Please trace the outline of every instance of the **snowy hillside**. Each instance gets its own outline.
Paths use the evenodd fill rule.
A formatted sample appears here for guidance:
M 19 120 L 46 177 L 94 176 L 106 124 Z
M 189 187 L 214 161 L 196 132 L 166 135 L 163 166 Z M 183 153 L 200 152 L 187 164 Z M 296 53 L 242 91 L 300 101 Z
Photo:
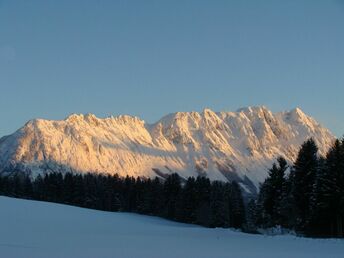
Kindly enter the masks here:
M 216 113 L 208 109 L 200 113 L 196 112 L 180 112 L 168 115 L 154 124 L 148 124 L 136 117 L 123 116 L 100 119 L 91 114 L 85 115 L 72 115 L 61 121 L 56 121 L 37 119 L 30 121 L 23 127 L 13 134 L 0 139 L 0 166 L 4 172 L 14 170 L 28 172 L 35 174 L 47 171 L 102 172 L 113 174 L 152 177 L 159 176 L 163 177 L 168 173 L 176 172 L 183 177 L 204 175 L 214 180 L 237 180 L 249 192 L 255 192 L 259 183 L 263 181 L 267 174 L 267 170 L 278 155 L 284 156 L 287 160 L 292 161 L 295 157 L 300 146 L 308 137 L 314 137 L 323 155 L 328 149 L 334 138 L 330 132 L 297 108 L 288 112 L 273 113 L 264 107 L 249 107 L 233 112 L 220 112 Z
M 177 257 L 184 258 L 234 257 L 295 258 L 336 258 L 343 257 L 344 249 L 344 240 L 323 240 L 306 239 L 289 236 L 280 236 L 270 237 L 246 234 L 225 229 L 212 229 L 172 222 L 158 218 L 126 213 L 114 213 L 97 211 L 50 203 L 15 199 L 0 196 L 0 226 L 2 234 L 0 234 L 0 256 L 8 258 L 38 258 L 49 257 L 78 258 L 137 257 L 158 258 Z

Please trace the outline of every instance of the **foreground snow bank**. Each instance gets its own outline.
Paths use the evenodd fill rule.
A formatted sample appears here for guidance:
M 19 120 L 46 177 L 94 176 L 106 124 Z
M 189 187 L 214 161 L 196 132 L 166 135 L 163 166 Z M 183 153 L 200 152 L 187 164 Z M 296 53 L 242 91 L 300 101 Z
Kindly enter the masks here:
M 64 257 L 82 258 L 95 257 L 145 257 L 150 258 L 159 257 L 202 257 L 206 258 L 213 257 L 262 257 L 266 258 L 285 257 L 308 257 L 312 258 L 323 257 L 330 258 L 343 257 L 344 251 L 344 240 L 326 240 L 298 238 L 293 236 L 278 236 L 270 237 L 259 235 L 253 235 L 236 232 L 226 229 L 210 229 L 167 221 L 159 218 L 125 213 L 111 213 L 85 209 L 57 204 L 0 197 L 0 257 L 12 258 Z

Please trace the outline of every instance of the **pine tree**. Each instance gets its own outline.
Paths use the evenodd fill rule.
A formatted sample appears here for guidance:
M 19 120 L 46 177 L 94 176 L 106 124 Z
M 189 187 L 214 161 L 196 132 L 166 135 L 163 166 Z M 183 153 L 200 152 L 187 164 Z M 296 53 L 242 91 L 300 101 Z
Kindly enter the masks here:
M 122 195 L 123 200 L 121 201 L 123 204 L 123 209 L 128 212 L 133 211 L 136 207 L 136 193 L 134 187 L 135 189 L 135 179 L 132 177 L 127 176 L 124 180 L 122 192 L 121 197 Z
M 286 184 L 285 173 L 288 167 L 287 162 L 283 157 L 279 157 L 277 160 L 278 164 L 277 170 L 273 168 L 270 172 L 270 177 L 272 186 L 272 190 L 273 208 L 271 215 L 272 215 L 272 220 L 274 225 L 277 225 L 286 226 L 286 219 L 283 215 L 283 210 L 285 203 L 283 203 L 283 200 L 285 196 L 286 186 Z
M 210 226 L 211 222 L 211 215 L 210 200 L 211 188 L 211 184 L 209 179 L 204 177 L 198 176 L 196 180 L 196 186 L 195 184 L 197 201 L 196 216 L 196 224 L 202 225 L 205 226 Z
M 270 227 L 278 225 L 286 226 L 286 222 L 283 215 L 283 209 L 284 205 L 283 201 L 285 197 L 286 184 L 285 173 L 288 167 L 286 161 L 282 156 L 277 159 L 278 164 L 274 163 L 272 167 L 269 171 L 269 175 L 261 186 L 259 197 L 258 197 L 261 216 L 261 223 L 266 227 Z
M 295 223 L 296 224 L 294 207 L 293 204 L 293 200 L 291 192 L 291 181 L 289 176 L 286 176 L 283 187 L 282 188 L 282 194 L 280 199 L 279 206 L 278 210 L 281 217 L 279 224 L 285 228 L 290 228 L 288 229 L 294 228 Z
M 247 205 L 246 214 L 246 229 L 245 227 L 246 232 L 251 232 L 255 233 L 257 230 L 258 221 L 259 217 L 256 201 L 255 199 L 251 199 L 248 203 Z
M 175 220 L 177 219 L 177 211 L 178 203 L 180 196 L 179 196 L 181 192 L 181 183 L 180 178 L 178 174 L 174 173 L 167 178 L 164 184 L 164 194 L 165 210 L 164 214 L 167 218 Z
M 227 219 L 229 215 L 228 214 L 228 209 L 226 209 L 225 197 L 225 193 L 223 185 L 223 183 L 218 181 L 214 181 L 211 185 L 210 205 L 211 211 L 211 219 L 210 226 L 213 227 L 221 227 L 228 226 L 230 225 L 226 225 L 228 220 Z
M 33 187 L 31 179 L 29 176 L 30 175 L 24 175 L 23 182 L 24 198 L 31 199 L 33 198 Z
M 0 195 L 6 194 L 5 193 L 5 181 L 3 176 L 1 174 L 0 177 Z
M 147 207 L 145 202 L 147 201 L 145 198 L 145 186 L 146 182 L 144 182 L 139 176 L 136 180 L 134 188 L 135 188 L 136 202 L 136 207 L 135 211 L 139 213 L 143 213 L 143 214 L 147 213 Z
M 311 232 L 317 234 L 328 236 L 340 237 L 344 237 L 344 142 L 342 141 L 336 140 L 333 146 L 328 153 L 323 167 L 317 178 L 317 183 L 314 192 L 314 213 L 312 217 L 312 228 Z
M 163 185 L 158 177 L 157 177 L 153 180 L 151 188 L 150 209 L 153 215 L 163 216 L 162 215 L 164 205 L 163 200 Z
M 189 223 L 196 223 L 196 215 L 198 203 L 198 201 L 196 189 L 196 181 L 194 177 L 189 177 L 181 191 L 180 206 L 178 207 L 179 211 L 179 215 L 178 217 L 181 221 Z
M 239 184 L 235 181 L 233 181 L 230 185 L 229 209 L 229 214 L 230 218 L 229 220 L 230 224 L 229 227 L 239 228 L 243 228 L 243 226 L 245 222 L 245 211 L 243 199 L 241 191 Z
M 39 174 L 35 179 L 33 183 L 34 199 L 39 200 L 44 200 L 45 192 L 43 179 L 41 175 Z
M 81 175 L 74 175 L 74 182 L 73 195 L 72 193 L 73 198 L 72 202 L 76 205 L 83 207 L 85 207 L 85 190 L 84 177 Z
M 318 170 L 318 149 L 316 144 L 313 139 L 309 139 L 302 145 L 290 175 L 291 183 L 291 192 L 293 203 L 295 210 L 296 224 L 295 229 L 303 232 L 308 229 L 310 217 L 312 213 L 311 208 L 312 197 L 315 185 L 315 182 Z

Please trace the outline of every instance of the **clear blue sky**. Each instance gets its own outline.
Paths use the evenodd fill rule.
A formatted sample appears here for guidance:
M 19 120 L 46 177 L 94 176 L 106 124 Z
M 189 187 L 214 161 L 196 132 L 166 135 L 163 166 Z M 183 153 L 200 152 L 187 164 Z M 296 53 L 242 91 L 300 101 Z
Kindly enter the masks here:
M 344 0 L 232 1 L 178 1 L 172 0 L 138 1 L 69 1 L 58 0 L 26 1 L 0 1 L 0 135 L 11 133 L 32 118 L 62 119 L 71 113 L 93 113 L 101 117 L 122 114 L 136 115 L 150 122 L 154 122 L 165 114 L 176 111 L 201 111 L 205 106 L 217 111 L 235 110 L 240 107 L 251 105 L 265 105 L 274 111 L 280 111 L 298 106 L 328 127 L 338 136 L 344 133 Z

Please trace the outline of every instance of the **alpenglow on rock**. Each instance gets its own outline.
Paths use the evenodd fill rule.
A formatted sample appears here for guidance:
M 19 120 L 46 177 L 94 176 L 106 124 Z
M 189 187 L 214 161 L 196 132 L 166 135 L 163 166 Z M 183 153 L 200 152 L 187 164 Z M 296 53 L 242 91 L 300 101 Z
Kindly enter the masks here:
M 59 121 L 36 119 L 30 121 L 13 134 L 0 139 L 0 161 L 1 173 L 16 171 L 30 173 L 34 176 L 45 172 L 76 172 L 81 173 L 92 172 L 147 177 L 163 177 L 174 172 L 185 178 L 199 175 L 206 176 L 213 180 L 237 180 L 248 193 L 255 193 L 259 185 L 266 177 L 268 169 L 277 156 L 284 156 L 289 162 L 294 160 L 301 144 L 308 138 L 313 137 L 318 145 L 320 154 L 325 154 L 335 137 L 325 128 L 297 108 L 287 112 L 273 113 L 264 107 L 247 107 L 234 112 L 214 112 L 206 108 L 203 112 L 179 112 L 167 115 L 155 124 L 148 124 L 136 117 L 122 116 L 101 119 L 91 114 L 83 115 L 73 114 L 66 119 Z

